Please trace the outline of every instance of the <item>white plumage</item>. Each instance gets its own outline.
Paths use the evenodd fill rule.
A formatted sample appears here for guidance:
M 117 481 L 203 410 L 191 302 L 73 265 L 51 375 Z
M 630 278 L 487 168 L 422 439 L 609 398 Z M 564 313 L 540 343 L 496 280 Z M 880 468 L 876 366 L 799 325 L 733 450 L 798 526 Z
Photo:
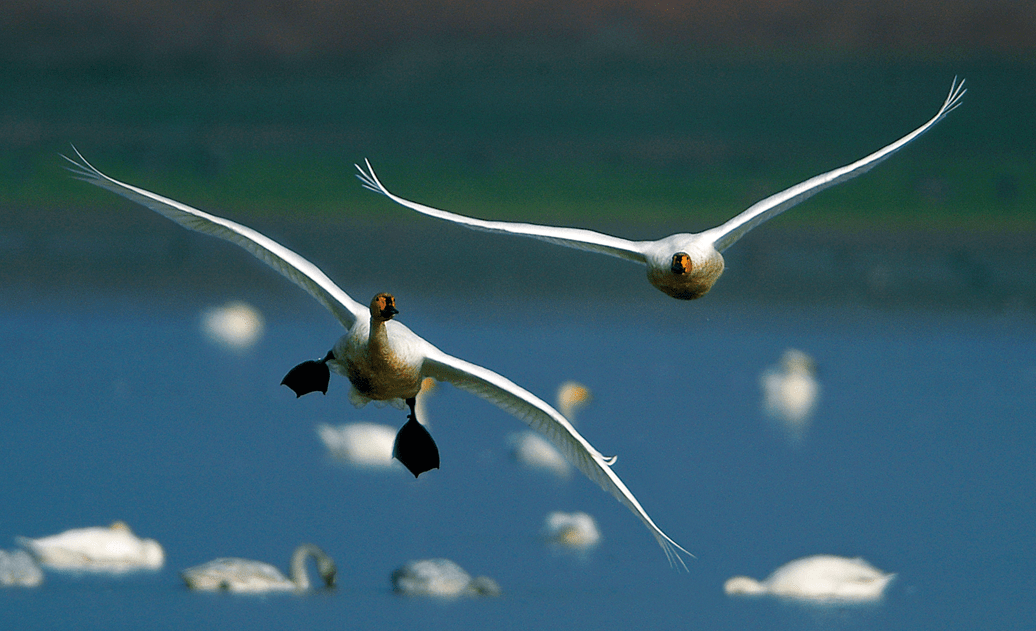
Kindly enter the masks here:
M 841 603 L 873 601 L 881 598 L 886 588 L 895 576 L 878 570 L 861 558 L 851 558 L 829 555 L 816 555 L 792 561 L 779 568 L 761 582 L 746 576 L 736 576 L 725 582 L 724 589 L 728 595 L 743 595 L 747 596 L 770 595 L 781 598 L 819 603 Z
M 124 522 L 117 521 L 107 527 L 92 527 L 73 529 L 54 535 L 37 539 L 18 537 L 18 542 L 36 558 L 41 565 L 51 569 L 108 572 L 120 572 L 136 570 L 157 570 L 163 566 L 165 558 L 161 545 L 156 540 L 137 537 Z
M 391 579 L 394 591 L 402 595 L 444 598 L 454 598 L 462 596 L 498 596 L 501 592 L 499 585 L 493 579 L 483 576 L 475 578 L 453 561 L 443 558 L 410 561 L 393 572 Z
M 646 265 L 648 278 L 655 287 L 667 294 L 678 299 L 695 299 L 708 292 L 724 270 L 723 252 L 750 230 L 825 189 L 865 173 L 923 134 L 959 105 L 965 92 L 963 79 L 958 83 L 955 77 L 948 96 L 935 116 L 906 136 L 851 164 L 814 177 L 758 202 L 720 226 L 698 233 L 679 233 L 653 241 L 633 241 L 596 232 L 590 230 L 477 219 L 426 206 L 400 197 L 390 192 L 379 180 L 368 161 L 365 170 L 358 165 L 359 177 L 365 187 L 417 212 L 476 230 L 529 237 L 572 248 L 609 255 Z
M 237 558 L 220 558 L 183 570 L 180 576 L 190 589 L 202 591 L 226 591 L 238 593 L 260 593 L 284 591 L 303 592 L 309 590 L 311 585 L 305 565 L 308 558 L 313 558 L 316 562 L 318 571 L 327 588 L 335 586 L 337 571 L 334 561 L 320 548 L 311 544 L 302 544 L 296 548 L 291 559 L 288 577 L 275 567 L 263 562 Z
M 152 210 L 189 229 L 221 238 L 245 249 L 306 291 L 329 310 L 347 330 L 323 362 L 334 371 L 348 377 L 352 386 L 349 397 L 358 406 L 371 399 L 398 403 L 415 398 L 425 377 L 447 382 L 476 395 L 517 417 L 552 442 L 581 471 L 608 491 L 637 516 L 651 532 L 671 563 L 685 564 L 679 553 L 690 554 L 656 526 L 634 496 L 611 468 L 615 458 L 604 457 L 558 412 L 533 394 L 502 376 L 482 367 L 444 353 L 393 318 L 396 313 L 394 297 L 385 293 L 376 295 L 367 308 L 356 302 L 311 262 L 253 229 L 111 178 L 90 165 L 77 151 L 78 161 L 67 158 L 80 179 L 123 196 Z

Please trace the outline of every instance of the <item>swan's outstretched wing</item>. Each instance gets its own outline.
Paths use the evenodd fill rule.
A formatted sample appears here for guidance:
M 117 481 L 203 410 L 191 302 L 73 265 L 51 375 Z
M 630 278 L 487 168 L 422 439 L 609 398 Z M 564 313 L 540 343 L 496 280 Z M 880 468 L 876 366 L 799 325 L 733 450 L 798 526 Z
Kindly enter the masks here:
M 542 400 L 505 378 L 489 370 L 446 354 L 429 345 L 421 373 L 441 381 L 447 381 L 482 398 L 515 416 L 546 437 L 565 454 L 569 461 L 576 465 L 584 474 L 614 496 L 637 516 L 652 533 L 665 552 L 671 564 L 678 562 L 686 568 L 680 553 L 693 556 L 663 532 L 653 521 L 621 480 L 610 468 L 616 458 L 605 458 L 558 412 Z
M 702 234 L 711 239 L 716 250 L 722 252 L 753 228 L 827 188 L 867 172 L 927 131 L 959 105 L 965 92 L 963 79 L 958 83 L 955 77 L 949 93 L 941 108 L 933 118 L 909 134 L 889 145 L 851 164 L 814 177 L 758 202 L 727 222 Z
M 602 234 L 591 230 L 536 225 L 532 224 L 480 220 L 433 208 L 401 198 L 388 191 L 376 176 L 368 160 L 366 170 L 355 164 L 359 172 L 357 176 L 368 190 L 382 194 L 399 204 L 426 215 L 459 224 L 472 229 L 491 232 L 531 237 L 556 244 L 587 251 L 602 253 L 640 263 L 646 263 L 642 243 Z
M 252 229 L 229 220 L 214 216 L 186 205 L 134 186 L 120 182 L 104 174 L 88 163 L 73 146 L 79 161 L 63 156 L 74 166 L 71 170 L 82 180 L 106 189 L 142 205 L 189 229 L 215 236 L 240 246 L 279 272 L 309 293 L 334 314 L 346 328 L 350 328 L 358 317 L 363 317 L 368 311 L 339 288 L 317 267 L 299 255 Z

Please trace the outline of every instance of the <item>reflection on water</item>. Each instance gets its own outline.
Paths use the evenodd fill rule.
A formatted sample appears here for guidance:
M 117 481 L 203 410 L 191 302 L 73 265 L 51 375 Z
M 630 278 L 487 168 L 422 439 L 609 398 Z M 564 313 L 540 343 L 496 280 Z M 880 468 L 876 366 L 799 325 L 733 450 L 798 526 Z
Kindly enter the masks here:
M 471 240 L 460 234 L 370 229 L 363 239 L 336 239 L 363 226 L 258 226 L 311 257 L 353 295 L 393 290 L 401 301 L 402 321 L 433 343 L 500 372 L 548 400 L 560 382 L 576 378 L 594 392 L 594 404 L 580 411 L 581 431 L 603 452 L 620 456 L 615 467 L 657 522 L 697 556 L 686 574 L 671 570 L 635 519 L 586 479 L 536 475 L 510 461 L 506 437 L 522 425 L 496 408 L 446 386 L 436 394 L 433 415 L 444 466 L 420 478 L 332 466 L 314 428 L 364 420 L 399 427 L 406 415 L 390 407 L 354 410 L 341 382 L 324 396 L 297 398 L 279 383 L 288 367 L 324 351 L 341 329 L 317 304 L 276 275 L 225 244 L 124 212 L 112 235 L 83 219 L 62 236 L 17 229 L 4 241 L 0 320 L 3 378 L 2 537 L 34 535 L 122 519 L 164 546 L 167 564 L 158 572 L 115 577 L 51 573 L 37 590 L 3 590 L 5 618 L 24 628 L 149 629 L 158 620 L 173 628 L 398 627 L 523 628 L 542 626 L 678 628 L 691 620 L 712 629 L 801 629 L 803 617 L 770 601 L 730 599 L 723 594 L 723 581 L 737 574 L 764 576 L 788 560 L 821 553 L 864 558 L 897 576 L 877 609 L 839 614 L 839 623 L 902 628 L 973 628 L 994 617 L 1013 627 L 1028 622 L 1027 583 L 1036 554 L 1031 541 L 1036 358 L 1030 273 L 1019 266 L 984 266 L 982 247 L 954 260 L 938 241 L 919 251 L 888 249 L 881 264 L 914 263 L 877 289 L 862 284 L 881 247 L 816 234 L 811 241 L 765 239 L 729 261 L 726 282 L 696 304 L 677 303 L 657 293 L 624 261 L 587 262 L 580 255 L 523 256 L 529 267 L 500 267 L 501 252 L 540 252 L 535 245 Z M 180 570 L 216 556 L 285 560 L 300 541 L 318 541 L 339 564 L 338 586 L 332 593 L 243 600 L 191 595 L 177 578 Z M 821 368 L 825 392 L 806 441 L 795 450 L 766 429 L 759 403 L 759 372 L 789 347 L 807 349 Z M 390 575 L 409 560 L 440 558 L 494 577 L 503 598 L 436 603 L 394 596 Z M 266 333 L 250 347 L 234 352 L 209 342 L 197 324 L 204 307 L 245 299 L 263 315 Z M 543 516 L 555 511 L 592 514 L 604 535 L 590 556 L 556 555 L 543 537 Z M 379 238 L 422 256 L 384 259 L 368 243 Z

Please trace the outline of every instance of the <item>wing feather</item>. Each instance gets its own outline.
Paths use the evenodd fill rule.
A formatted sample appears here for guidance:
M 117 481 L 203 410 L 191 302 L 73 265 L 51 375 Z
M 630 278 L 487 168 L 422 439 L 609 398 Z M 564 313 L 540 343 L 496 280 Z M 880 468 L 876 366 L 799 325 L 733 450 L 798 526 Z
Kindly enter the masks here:
M 723 252 L 751 229 L 830 187 L 863 174 L 873 168 L 930 129 L 960 104 L 961 99 L 966 92 L 963 79 L 959 83 L 955 77 L 949 93 L 938 113 L 926 123 L 895 142 L 851 164 L 814 177 L 758 202 L 727 222 L 704 233 L 712 239 L 716 251 Z
M 306 291 L 327 308 L 346 328 L 350 328 L 358 317 L 363 317 L 368 310 L 352 299 L 318 268 L 303 257 L 256 231 L 233 221 L 215 216 L 140 188 L 116 180 L 104 174 L 94 167 L 73 147 L 78 160 L 63 156 L 74 166 L 70 169 L 77 178 L 113 192 L 142 205 L 168 218 L 186 228 L 217 237 L 240 246 Z
M 471 229 L 489 232 L 530 237 L 556 244 L 581 250 L 601 253 L 644 264 L 646 260 L 643 250 L 643 243 L 602 234 L 594 231 L 582 229 L 546 226 L 532 224 L 481 220 L 430 207 L 401 198 L 388 191 L 376 176 L 368 160 L 366 170 L 355 164 L 359 172 L 357 176 L 368 190 L 382 194 L 399 204 L 426 215 L 459 224 Z
M 680 552 L 694 557 L 662 531 L 651 519 L 635 497 L 611 468 L 616 458 L 606 458 L 599 452 L 558 412 L 542 400 L 504 377 L 487 369 L 446 354 L 433 347 L 428 350 L 422 372 L 438 380 L 445 381 L 482 398 L 515 416 L 546 437 L 578 468 L 588 477 L 610 493 L 638 517 L 651 532 L 665 552 L 671 564 L 678 563 L 687 569 Z

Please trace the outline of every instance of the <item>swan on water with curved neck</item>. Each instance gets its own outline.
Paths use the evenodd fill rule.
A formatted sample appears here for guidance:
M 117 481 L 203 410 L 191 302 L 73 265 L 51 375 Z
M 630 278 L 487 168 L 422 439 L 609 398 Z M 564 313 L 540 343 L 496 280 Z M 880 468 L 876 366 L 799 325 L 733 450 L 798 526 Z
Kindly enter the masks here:
M 407 403 L 412 411 L 396 438 L 395 455 L 415 476 L 438 464 L 438 452 L 428 432 L 415 419 L 414 400 L 424 376 L 449 383 L 480 397 L 522 420 L 550 440 L 571 462 L 634 513 L 650 531 L 671 562 L 685 566 L 681 553 L 693 556 L 658 528 L 612 468 L 616 458 L 602 456 L 558 411 L 528 391 L 495 372 L 447 354 L 420 337 L 394 318 L 399 312 L 390 294 L 377 294 L 367 308 L 354 300 L 311 262 L 255 230 L 111 178 L 90 165 L 76 149 L 77 161 L 66 157 L 78 178 L 113 192 L 142 205 L 191 230 L 213 235 L 242 247 L 298 285 L 329 310 L 348 331 L 321 360 L 304 362 L 290 371 L 284 380 L 299 395 L 314 391 L 327 391 L 330 369 L 347 377 L 353 385 L 350 398 L 355 405 L 371 400 Z
M 318 572 L 328 589 L 334 587 L 338 570 L 333 560 L 318 546 L 311 544 L 301 544 L 294 552 L 291 559 L 288 578 L 284 576 L 278 569 L 268 563 L 238 558 L 220 558 L 183 570 L 180 576 L 190 589 L 206 591 L 227 591 L 243 593 L 253 593 L 273 591 L 308 591 L 311 585 L 306 566 L 307 559 L 312 558 L 316 561 Z
M 426 215 L 459 224 L 470 229 L 529 237 L 568 247 L 609 255 L 646 265 L 648 280 L 657 288 L 673 298 L 689 300 L 698 298 L 706 294 L 723 273 L 725 264 L 721 253 L 752 229 L 825 189 L 865 173 L 923 134 L 959 105 L 965 92 L 963 79 L 958 83 L 955 77 L 948 96 L 935 116 L 906 136 L 851 164 L 814 177 L 758 202 L 720 226 L 698 233 L 679 233 L 654 241 L 633 241 L 596 232 L 591 230 L 477 219 L 430 207 L 402 198 L 390 192 L 377 177 L 370 163 L 366 160 L 366 171 L 357 164 L 358 176 L 365 188 L 384 195 L 399 204 Z

